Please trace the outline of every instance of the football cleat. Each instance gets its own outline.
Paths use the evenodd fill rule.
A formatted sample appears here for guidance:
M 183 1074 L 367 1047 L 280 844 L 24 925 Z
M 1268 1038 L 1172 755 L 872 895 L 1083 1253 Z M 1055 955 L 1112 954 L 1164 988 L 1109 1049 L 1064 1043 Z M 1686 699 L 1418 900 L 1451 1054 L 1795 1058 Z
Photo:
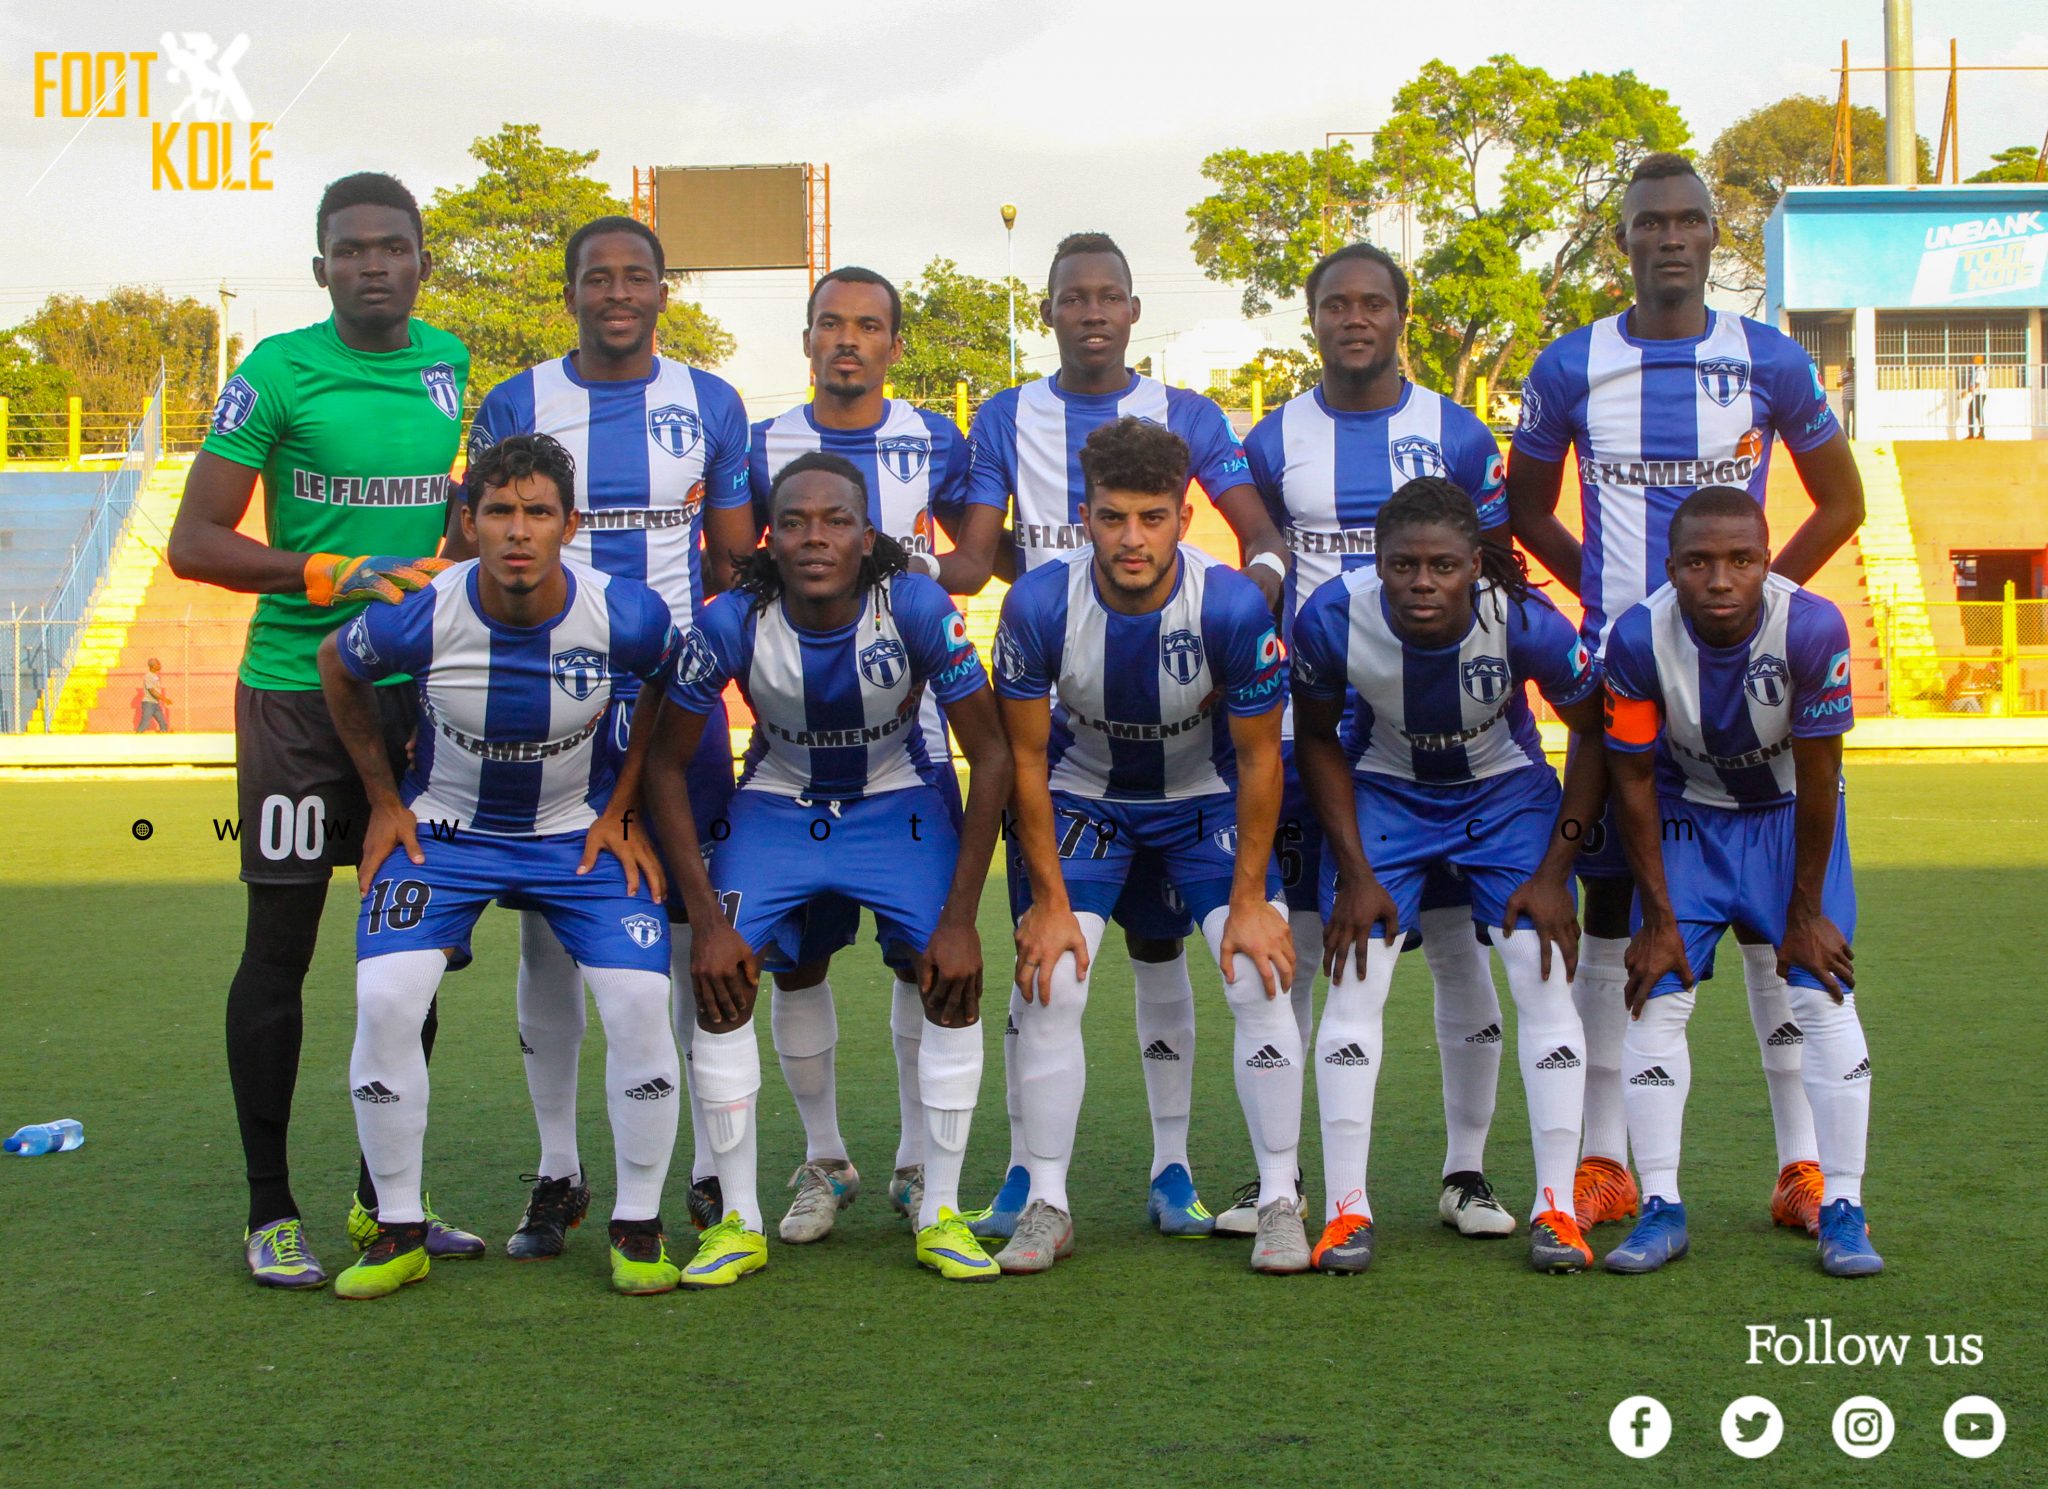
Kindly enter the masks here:
M 687 1197 L 687 1206 L 692 1223 L 702 1232 L 719 1222 L 723 1208 L 722 1187 L 716 1174 L 692 1180 Z
M 1683 1204 L 1652 1196 L 1643 1202 L 1641 1218 L 1623 1243 L 1609 1252 L 1603 1264 L 1610 1271 L 1626 1274 L 1639 1274 L 1652 1272 L 1688 1254 L 1689 1241 Z
M 831 1232 L 838 1212 L 854 1203 L 860 1191 L 860 1176 L 849 1160 L 806 1161 L 793 1173 L 788 1186 L 797 1191 L 796 1197 L 778 1227 L 779 1238 L 787 1243 L 804 1244 L 819 1241 Z
M 1249 1263 L 1251 1270 L 1268 1275 L 1286 1275 L 1307 1272 L 1310 1267 L 1311 1257 L 1298 1201 L 1276 1200 L 1258 1210 L 1258 1227 Z
M 558 1258 L 566 1248 L 566 1232 L 580 1225 L 588 1210 L 591 1189 L 577 1177 L 555 1179 L 528 1175 L 522 1180 L 533 1184 L 532 1192 L 515 1232 L 506 1240 L 505 1251 L 514 1261 Z
M 660 1221 L 656 1219 L 623 1222 L 613 1221 L 609 1228 L 612 1285 L 615 1291 L 628 1295 L 655 1295 L 675 1290 L 681 1274 L 667 1254 Z
M 1839 1198 L 1821 1211 L 1818 1225 L 1821 1266 L 1827 1275 L 1838 1277 L 1858 1277 L 1878 1274 L 1883 1269 L 1883 1260 L 1871 1244 L 1863 1207 Z
M 1800 1160 L 1784 1166 L 1779 1174 L 1771 1200 L 1770 1213 L 1774 1225 L 1803 1230 L 1811 1237 L 1818 1237 L 1823 1183 L 1823 1177 L 1816 1161 Z
M 1021 1164 L 1010 1168 L 1001 1187 L 988 1207 L 963 1216 L 978 1239 L 1008 1239 L 1014 1235 L 1028 1200 L 1030 1183 L 1028 1170 Z
M 447 1224 L 433 1211 L 430 1195 L 422 1195 L 422 1201 L 427 1229 L 426 1253 L 434 1259 L 468 1259 L 482 1256 L 488 1248 L 481 1237 Z M 365 1251 L 376 1239 L 379 1229 L 376 1208 L 364 1207 L 359 1196 L 353 1195 L 346 1226 L 348 1237 L 358 1252 Z
M 1546 1187 L 1544 1194 L 1546 1208 L 1531 1221 L 1530 1263 L 1536 1271 L 1553 1274 L 1577 1273 L 1592 1265 L 1594 1258 L 1573 1217 L 1556 1208 L 1554 1191 Z
M 1610 1158 L 1596 1156 L 1583 1159 L 1575 1172 L 1573 1188 L 1574 1219 L 1582 1232 L 1600 1224 L 1633 1218 L 1638 1214 L 1639 1195 L 1636 1183 L 1624 1164 Z
M 335 1293 L 346 1300 L 366 1300 L 386 1296 L 409 1284 L 423 1280 L 429 1274 L 431 1261 L 427 1248 L 428 1227 L 425 1221 L 399 1224 L 377 1223 L 375 1233 L 357 1261 L 335 1279 Z
M 1498 1238 L 1512 1234 L 1515 1228 L 1515 1219 L 1498 1201 L 1484 1174 L 1477 1171 L 1461 1171 L 1444 1177 L 1439 1199 L 1439 1214 L 1443 1224 L 1456 1229 L 1463 1236 L 1477 1238 Z
M 681 1271 L 681 1286 L 696 1289 L 728 1286 L 765 1267 L 768 1259 L 765 1238 L 760 1232 L 747 1229 L 739 1213 L 735 1211 L 704 1231 L 696 1255 Z
M 245 1234 L 245 1256 L 255 1282 L 260 1286 L 296 1290 L 318 1289 L 328 1281 L 327 1274 L 305 1244 L 301 1220 L 290 1216 Z
M 1215 1219 L 1200 1201 L 1192 1178 L 1185 1166 L 1175 1163 L 1167 1166 L 1151 1181 L 1147 1204 L 1148 1218 L 1162 1235 L 1177 1238 L 1207 1238 L 1214 1229 Z
M 1353 1275 L 1364 1272 L 1371 1265 L 1376 1237 L 1372 1220 L 1368 1216 L 1340 1207 L 1338 1215 L 1327 1223 L 1311 1254 L 1311 1266 L 1327 1275 Z
M 924 1189 L 924 1164 L 913 1164 L 895 1170 L 888 1187 L 888 1197 L 891 1207 L 914 1225 L 921 1206 Z
M 1019 1216 L 1009 1243 L 994 1258 L 1004 1273 L 1028 1274 L 1048 1271 L 1056 1261 L 1072 1256 L 1074 1248 L 1074 1228 L 1070 1214 L 1043 1201 L 1032 1201 Z
M 1260 1182 L 1255 1178 L 1237 1190 L 1229 1207 L 1214 1217 L 1211 1235 L 1217 1237 L 1255 1237 L 1258 1227 Z M 1306 1199 L 1302 1198 L 1298 1207 L 1300 1216 L 1305 1223 L 1308 1212 Z M 1297 1191 L 1300 1192 L 1302 1175 L 1297 1171 Z
M 915 1256 L 920 1265 L 937 1271 L 945 1280 L 972 1281 L 994 1280 L 1002 1274 L 995 1261 L 989 1256 L 957 1213 L 949 1207 L 941 1207 L 935 1224 L 920 1228 L 916 1236 Z

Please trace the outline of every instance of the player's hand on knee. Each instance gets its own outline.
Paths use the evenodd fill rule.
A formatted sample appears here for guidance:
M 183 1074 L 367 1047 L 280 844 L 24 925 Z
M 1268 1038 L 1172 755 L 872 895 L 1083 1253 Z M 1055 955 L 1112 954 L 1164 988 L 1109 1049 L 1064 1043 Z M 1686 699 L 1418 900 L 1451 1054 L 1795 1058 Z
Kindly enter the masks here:
M 972 925 L 952 925 L 941 923 L 926 951 L 917 957 L 915 966 L 921 997 L 928 1017 L 945 1027 L 963 1027 L 977 1021 L 982 988 L 983 960 L 978 933 Z
M 1675 975 L 1686 991 L 1692 991 L 1696 982 L 1679 928 L 1675 921 L 1647 921 L 1631 940 L 1624 957 L 1627 974 L 1624 996 L 1632 1017 L 1639 1017 L 1659 981 L 1667 974 Z
M 1035 902 L 1018 922 L 1015 934 L 1017 961 L 1015 983 L 1026 1000 L 1049 1004 L 1053 970 L 1060 957 L 1072 953 L 1077 980 L 1088 976 L 1089 957 L 1086 938 L 1072 909 L 1053 910 Z
M 1501 928 L 1504 935 L 1512 935 L 1520 918 L 1528 917 L 1540 943 L 1540 974 L 1546 981 L 1551 975 L 1553 942 L 1563 956 L 1566 978 L 1575 977 L 1580 933 L 1575 903 L 1567 880 L 1540 873 L 1517 887 L 1504 906 Z
M 1367 942 L 1375 936 L 1391 946 L 1399 932 L 1399 913 L 1389 894 L 1376 878 L 1369 874 L 1356 881 L 1339 876 L 1332 912 L 1325 925 L 1323 969 L 1332 982 L 1343 975 L 1346 959 L 1353 958 L 1357 974 L 1364 976 Z
M 417 819 L 409 809 L 399 804 L 373 807 L 365 833 L 358 877 L 360 894 L 368 894 L 380 868 L 393 851 L 402 847 L 411 863 L 418 867 L 426 862 L 417 839 Z
M 1839 1004 L 1843 1001 L 1844 989 L 1854 990 L 1853 949 L 1836 925 L 1824 913 L 1789 915 L 1784 940 L 1778 949 L 1777 972 L 1781 979 L 1787 976 L 1793 967 L 1801 967 L 1815 976 L 1833 1001 Z
M 729 925 L 721 921 L 709 928 L 693 927 L 691 973 L 700 1015 L 708 1024 L 734 1028 L 750 1019 L 758 990 L 759 961 L 743 937 Z
M 1219 966 L 1227 982 L 1233 980 L 1235 961 L 1240 955 L 1250 960 L 1269 1000 L 1291 989 L 1296 964 L 1291 929 L 1286 918 L 1262 897 L 1231 905 L 1219 944 Z

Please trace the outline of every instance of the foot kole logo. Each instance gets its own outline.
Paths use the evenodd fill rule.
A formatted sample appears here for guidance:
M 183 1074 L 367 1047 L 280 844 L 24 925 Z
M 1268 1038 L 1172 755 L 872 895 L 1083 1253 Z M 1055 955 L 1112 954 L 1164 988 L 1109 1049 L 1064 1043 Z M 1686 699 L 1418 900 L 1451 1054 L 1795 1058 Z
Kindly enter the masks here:
M 1568 1046 L 1559 1046 L 1537 1062 L 1536 1068 L 1540 1070 L 1559 1070 L 1577 1068 L 1582 1064 L 1581 1059 L 1573 1049 Z
M 1370 1064 L 1370 1059 L 1356 1042 L 1352 1042 L 1324 1056 L 1324 1063 L 1337 1066 L 1360 1067 Z
M 1261 1047 L 1255 1054 L 1248 1057 L 1244 1062 L 1247 1068 L 1267 1069 L 1276 1068 L 1288 1068 L 1292 1063 L 1273 1046 L 1269 1044 Z

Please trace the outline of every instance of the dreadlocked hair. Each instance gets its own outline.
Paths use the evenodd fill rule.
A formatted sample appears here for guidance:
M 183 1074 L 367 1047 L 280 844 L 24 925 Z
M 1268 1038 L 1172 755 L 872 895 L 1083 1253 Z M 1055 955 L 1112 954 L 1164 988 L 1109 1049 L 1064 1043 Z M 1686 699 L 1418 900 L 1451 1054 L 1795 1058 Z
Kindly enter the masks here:
M 809 471 L 824 471 L 848 481 L 857 496 L 857 510 L 866 524 L 868 494 L 865 480 L 858 467 L 842 457 L 821 451 L 804 453 L 787 464 L 774 476 L 768 495 L 771 529 L 778 498 L 788 479 Z M 782 574 L 769 547 L 758 547 L 748 554 L 735 556 L 733 588 L 749 593 L 753 610 L 760 611 L 781 597 L 785 587 Z M 909 552 L 897 539 L 875 529 L 872 550 L 861 559 L 856 587 L 876 592 L 879 605 L 888 607 L 888 579 L 909 569 Z
M 1397 489 L 1381 508 L 1375 520 L 1377 542 L 1382 548 L 1389 532 L 1409 527 L 1437 524 L 1457 532 L 1474 546 L 1478 556 L 1480 584 L 1491 586 L 1497 619 L 1506 626 L 1506 601 L 1520 602 L 1529 597 L 1530 585 L 1525 558 L 1509 544 L 1484 536 L 1472 498 L 1457 483 L 1440 476 L 1415 477 Z M 1483 629 L 1486 623 L 1483 615 L 1478 616 Z

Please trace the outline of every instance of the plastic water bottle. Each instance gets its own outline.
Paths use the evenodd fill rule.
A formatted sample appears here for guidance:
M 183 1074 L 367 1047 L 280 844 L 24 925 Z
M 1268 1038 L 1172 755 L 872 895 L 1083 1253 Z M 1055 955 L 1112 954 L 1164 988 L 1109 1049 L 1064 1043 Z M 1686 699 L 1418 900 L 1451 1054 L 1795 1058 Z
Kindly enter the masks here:
M 84 1139 L 82 1124 L 74 1119 L 61 1119 L 51 1122 L 24 1126 L 4 1141 L 4 1152 L 19 1156 L 36 1156 L 48 1153 L 72 1150 L 82 1146 Z

